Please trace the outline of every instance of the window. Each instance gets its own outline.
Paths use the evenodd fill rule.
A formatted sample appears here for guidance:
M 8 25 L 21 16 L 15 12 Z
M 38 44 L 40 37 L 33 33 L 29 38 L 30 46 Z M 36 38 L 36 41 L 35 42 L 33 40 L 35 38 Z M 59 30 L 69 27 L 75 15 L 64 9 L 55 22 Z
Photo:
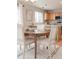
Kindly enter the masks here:
M 35 12 L 35 22 L 38 23 L 43 23 L 43 13 L 41 12 Z
M 44 30 L 43 18 L 43 13 L 41 12 L 35 12 L 35 21 L 37 26 L 37 30 Z

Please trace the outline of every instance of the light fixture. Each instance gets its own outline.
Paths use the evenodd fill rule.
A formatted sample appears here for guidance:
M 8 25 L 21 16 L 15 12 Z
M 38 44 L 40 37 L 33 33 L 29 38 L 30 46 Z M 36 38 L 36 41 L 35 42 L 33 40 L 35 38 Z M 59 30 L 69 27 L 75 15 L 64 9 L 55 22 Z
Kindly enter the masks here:
M 25 0 L 28 1 L 30 0 Z
M 32 2 L 36 2 L 36 0 L 29 0 Z
M 38 0 L 27 0 L 25 1 L 35 2 Z

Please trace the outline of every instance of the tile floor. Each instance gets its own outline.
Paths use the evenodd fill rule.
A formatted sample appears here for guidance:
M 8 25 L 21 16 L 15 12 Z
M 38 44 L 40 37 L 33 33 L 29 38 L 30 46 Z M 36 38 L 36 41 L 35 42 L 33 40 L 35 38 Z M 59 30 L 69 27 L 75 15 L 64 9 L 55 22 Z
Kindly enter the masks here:
M 62 59 L 62 41 L 61 39 L 58 43 L 59 49 L 58 47 L 57 51 L 53 54 L 52 59 Z M 48 56 L 48 52 L 45 51 L 47 50 L 42 50 L 38 49 L 40 50 L 36 49 L 38 50 L 37 53 L 37 59 L 49 59 Z M 25 59 L 35 59 L 34 56 L 34 51 L 35 53 L 34 49 L 35 48 L 31 49 L 27 51 L 26 52 Z M 18 54 L 17 59 L 23 59 L 23 54 L 21 53 L 21 55 L 19 55 Z M 23 51 L 18 50 L 17 52 L 20 52 L 18 51 L 22 52 Z M 18 46 L 18 48 L 19 48 L 19 47 Z
M 48 56 L 48 53 L 46 52 L 44 51 L 46 50 L 42 51 L 39 50 L 37 53 L 38 57 L 37 55 L 37 59 L 50 59 L 46 56 Z M 52 59 L 62 59 L 62 47 L 60 47 L 57 51 L 52 57 Z M 30 52 L 27 52 L 26 55 L 25 59 L 34 59 L 34 49 L 31 49 Z M 23 55 L 21 55 L 16 58 L 18 59 L 23 59 Z
M 56 54 L 51 58 L 53 59 L 62 59 L 62 47 L 60 47 Z

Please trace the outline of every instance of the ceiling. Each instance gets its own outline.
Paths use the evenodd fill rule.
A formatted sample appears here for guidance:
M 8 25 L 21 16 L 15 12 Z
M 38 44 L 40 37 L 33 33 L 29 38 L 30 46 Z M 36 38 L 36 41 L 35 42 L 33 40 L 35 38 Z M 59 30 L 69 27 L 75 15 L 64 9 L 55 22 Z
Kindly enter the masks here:
M 63 7 L 62 6 L 61 2 L 62 4 L 61 0 L 37 0 L 37 2 L 33 4 L 36 6 L 44 9 L 47 10 L 59 9 Z
M 60 9 L 58 10 L 62 9 L 62 0 L 36 0 L 36 2 L 33 2 L 33 5 L 37 7 L 41 8 L 45 10 L 56 10 Z M 21 0 L 25 2 L 26 3 L 30 3 L 26 1 L 27 0 Z

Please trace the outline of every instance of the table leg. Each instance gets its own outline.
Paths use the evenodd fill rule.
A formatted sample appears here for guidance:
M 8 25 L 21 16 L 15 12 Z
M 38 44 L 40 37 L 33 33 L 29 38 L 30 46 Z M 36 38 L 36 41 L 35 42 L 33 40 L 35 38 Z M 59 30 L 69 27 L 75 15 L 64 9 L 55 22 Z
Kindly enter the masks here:
M 25 40 L 24 42 L 24 46 L 23 55 L 23 59 L 25 59 Z
M 37 58 L 37 39 L 35 35 L 35 59 Z

